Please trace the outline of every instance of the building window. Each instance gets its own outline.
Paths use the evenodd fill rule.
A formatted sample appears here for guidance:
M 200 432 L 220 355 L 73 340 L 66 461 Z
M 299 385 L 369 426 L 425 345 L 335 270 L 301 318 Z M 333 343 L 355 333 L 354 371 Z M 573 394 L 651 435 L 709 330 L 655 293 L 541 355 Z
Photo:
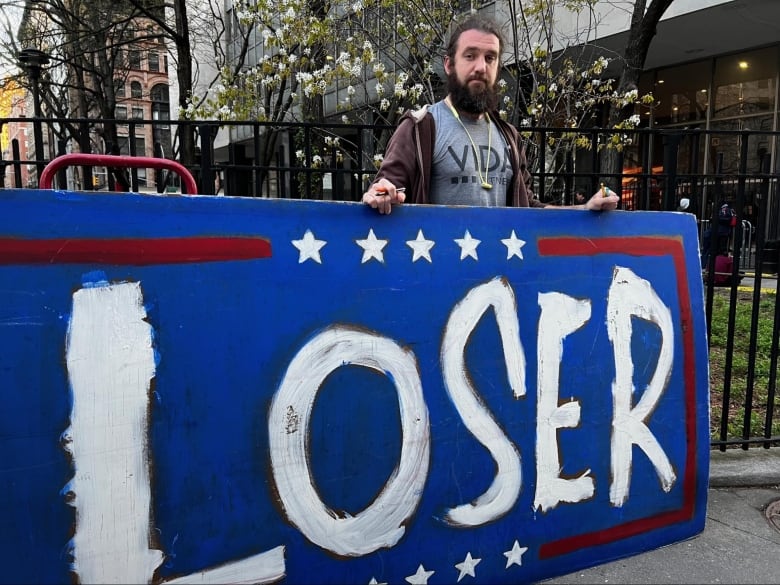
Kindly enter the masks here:
M 713 118 L 717 119 L 770 113 L 774 111 L 775 105 L 777 66 L 777 47 L 764 49 L 718 58 L 715 65 L 714 86 L 714 105 Z
M 127 26 L 122 33 L 121 37 L 124 42 L 129 42 L 133 40 L 135 36 L 135 28 L 132 26 Z
M 115 111 L 115 115 L 116 119 L 120 119 L 124 120 L 127 119 L 128 115 L 128 111 L 126 106 L 116 106 Z
M 157 52 L 149 52 L 147 56 L 148 63 L 148 67 L 149 71 L 159 72 L 160 68 L 159 55 Z
M 145 137 L 136 137 L 134 141 L 135 150 L 134 154 L 130 152 L 130 142 L 129 137 L 120 137 L 119 140 L 120 150 L 120 154 L 125 155 L 146 156 L 145 145 Z
M 123 98 L 126 96 L 124 80 L 120 79 L 114 79 L 114 90 L 116 98 Z
M 143 96 L 141 83 L 137 81 L 133 81 L 131 84 L 131 97 L 135 99 L 141 99 Z
M 165 121 L 170 119 L 169 90 L 168 86 L 165 84 L 157 84 L 150 90 L 150 98 L 152 102 L 152 119 L 156 121 Z M 160 127 L 165 129 L 169 128 L 169 124 L 161 124 Z
M 654 112 L 654 118 L 656 126 L 666 126 L 678 124 L 689 124 L 695 121 L 702 121 L 706 120 L 709 103 L 710 75 L 705 61 L 657 71 L 653 87 L 642 90 L 651 90 L 657 105 Z
M 166 121 L 170 119 L 169 90 L 167 84 L 158 84 L 153 86 L 150 92 L 150 98 L 152 102 L 152 118 L 154 121 L 153 128 L 154 142 L 162 147 L 163 156 L 170 156 L 172 150 L 170 125 Z
M 144 112 L 143 108 L 139 107 L 132 107 L 132 116 L 133 120 L 140 120 L 140 121 L 144 120 Z M 143 127 L 143 123 L 138 123 L 140 124 L 136 124 L 136 127 Z
M 141 54 L 139 50 L 130 50 L 128 53 L 128 65 L 130 69 L 141 69 Z

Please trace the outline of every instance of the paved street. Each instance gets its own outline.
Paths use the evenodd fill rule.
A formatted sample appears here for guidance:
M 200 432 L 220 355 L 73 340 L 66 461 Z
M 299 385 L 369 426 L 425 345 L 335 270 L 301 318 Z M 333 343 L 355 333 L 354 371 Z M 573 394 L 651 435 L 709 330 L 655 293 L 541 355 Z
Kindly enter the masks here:
M 769 449 L 731 450 L 724 453 L 713 452 L 705 529 L 700 535 L 678 543 L 545 581 L 550 584 L 679 584 L 718 583 L 741 584 L 767 584 L 780 582 L 780 478 L 780 446 Z

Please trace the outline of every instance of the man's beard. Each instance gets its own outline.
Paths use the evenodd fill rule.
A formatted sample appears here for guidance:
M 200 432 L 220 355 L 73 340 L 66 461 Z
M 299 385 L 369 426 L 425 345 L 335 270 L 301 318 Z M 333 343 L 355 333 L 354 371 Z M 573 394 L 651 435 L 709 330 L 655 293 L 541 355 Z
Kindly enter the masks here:
M 454 70 L 448 76 L 448 91 L 452 102 L 455 108 L 470 114 L 481 114 L 487 111 L 491 111 L 496 109 L 498 105 L 498 93 L 495 86 L 488 86 L 485 80 L 485 88 L 480 90 L 471 90 L 468 85 L 468 81 L 465 85 L 460 83 Z

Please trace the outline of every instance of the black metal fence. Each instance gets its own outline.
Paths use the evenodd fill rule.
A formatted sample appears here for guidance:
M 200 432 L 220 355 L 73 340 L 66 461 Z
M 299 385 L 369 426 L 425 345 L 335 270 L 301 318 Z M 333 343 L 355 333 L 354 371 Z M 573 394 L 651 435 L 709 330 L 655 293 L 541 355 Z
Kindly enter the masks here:
M 547 128 L 523 128 L 533 172 L 535 196 L 546 202 L 569 205 L 577 188 L 593 193 L 603 181 L 620 195 L 623 210 L 676 210 L 687 199 L 687 211 L 697 216 L 704 263 L 706 317 L 710 342 L 711 442 L 714 449 L 780 445 L 780 417 L 775 414 L 780 328 L 777 276 L 780 253 L 780 132 L 730 128 L 719 130 L 690 129 L 582 130 Z M 72 152 L 165 156 L 178 159 L 195 176 L 200 194 L 358 201 L 375 172 L 392 127 L 351 124 L 295 124 L 248 122 L 124 120 L 0 118 L 0 130 L 8 131 L 0 162 L 4 188 L 35 188 L 42 169 L 53 157 Z M 60 170 L 55 187 L 70 190 L 100 189 L 163 192 L 180 192 L 178 178 L 152 169 L 132 169 L 127 176 L 121 170 L 87 168 Z M 735 224 L 718 235 L 718 208 L 726 201 L 736 212 Z M 189 156 L 171 156 L 172 144 L 181 143 L 182 133 L 192 133 L 195 146 Z M 619 149 L 612 149 L 616 171 L 607 172 L 600 156 L 618 136 Z M 64 130 L 78 128 L 78 138 L 68 138 Z M 732 258 L 725 269 L 719 263 L 718 256 Z M 34 143 L 32 136 L 43 136 L 44 149 Z M 44 161 L 36 157 L 35 152 L 46 152 Z M 117 136 L 112 144 L 107 135 Z

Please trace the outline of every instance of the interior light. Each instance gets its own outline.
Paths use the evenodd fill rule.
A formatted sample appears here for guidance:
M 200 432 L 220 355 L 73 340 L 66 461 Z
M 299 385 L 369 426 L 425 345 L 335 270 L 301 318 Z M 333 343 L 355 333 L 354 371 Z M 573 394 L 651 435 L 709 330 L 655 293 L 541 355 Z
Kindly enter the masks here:
M 664 82 L 664 80 L 662 79 L 660 79 L 656 82 L 659 84 L 663 84 Z
M 746 61 L 740 61 L 739 64 L 739 68 L 743 70 L 749 68 L 749 63 Z

